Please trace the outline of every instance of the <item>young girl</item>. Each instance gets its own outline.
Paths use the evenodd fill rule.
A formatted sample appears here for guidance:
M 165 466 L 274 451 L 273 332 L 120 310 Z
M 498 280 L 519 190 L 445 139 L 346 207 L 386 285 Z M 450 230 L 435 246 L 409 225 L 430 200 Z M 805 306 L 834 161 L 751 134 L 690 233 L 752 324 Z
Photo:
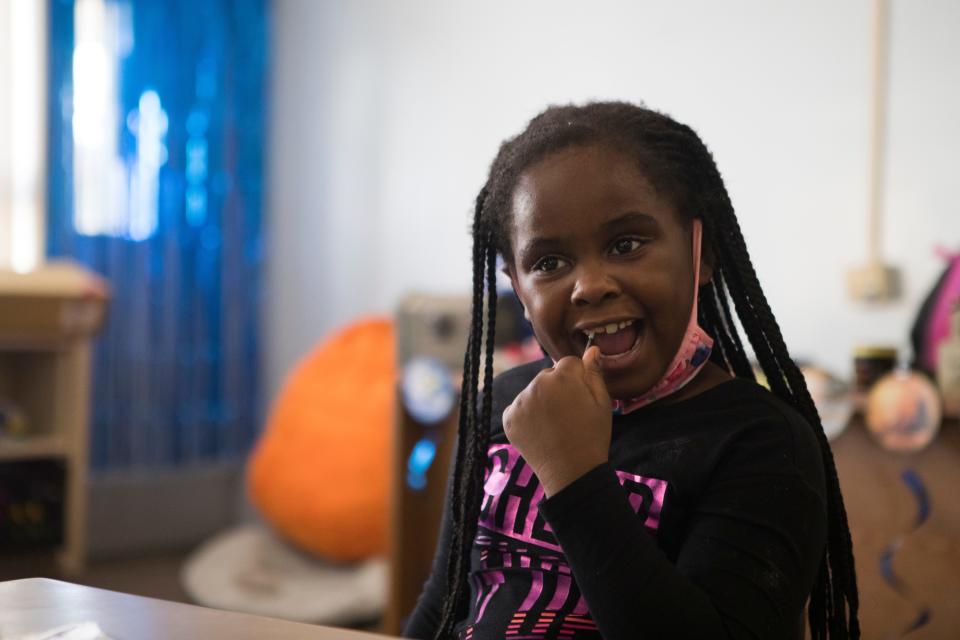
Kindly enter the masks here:
M 503 144 L 475 207 L 473 326 L 465 358 L 457 454 L 432 574 L 404 633 L 410 637 L 478 640 L 512 638 L 803 638 L 806 602 L 812 638 L 856 638 L 858 601 L 850 536 L 832 455 L 801 373 L 791 359 L 757 279 L 725 187 L 709 151 L 690 128 L 654 111 L 621 102 L 550 108 L 532 120 L 524 132 Z M 548 358 L 491 379 L 498 254 Z M 729 303 L 730 298 L 773 393 L 756 384 Z M 482 348 L 485 352 L 482 395 L 477 397 Z

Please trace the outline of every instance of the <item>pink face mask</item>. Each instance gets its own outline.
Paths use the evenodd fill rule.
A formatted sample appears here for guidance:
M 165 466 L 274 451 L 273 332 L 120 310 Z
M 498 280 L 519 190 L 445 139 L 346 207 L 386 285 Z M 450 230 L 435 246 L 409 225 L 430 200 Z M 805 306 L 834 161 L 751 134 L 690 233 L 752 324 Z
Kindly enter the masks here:
M 677 353 L 663 376 L 650 390 L 633 399 L 613 401 L 614 414 L 626 414 L 641 408 L 678 391 L 691 381 L 708 361 L 713 345 L 713 340 L 699 325 L 697 319 L 699 280 L 699 273 L 701 258 L 702 225 L 700 219 L 693 219 L 693 230 L 694 295 L 690 319 Z

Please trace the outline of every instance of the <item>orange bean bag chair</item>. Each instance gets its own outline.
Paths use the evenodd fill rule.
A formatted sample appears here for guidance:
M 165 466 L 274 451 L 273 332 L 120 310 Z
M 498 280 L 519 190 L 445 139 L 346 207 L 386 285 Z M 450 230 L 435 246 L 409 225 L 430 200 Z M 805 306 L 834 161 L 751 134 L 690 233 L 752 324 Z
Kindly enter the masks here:
M 247 486 L 252 502 L 277 532 L 299 546 L 326 559 L 341 562 L 355 562 L 386 552 L 391 451 L 391 428 L 397 378 L 394 329 L 391 320 L 377 318 L 360 321 L 335 334 L 307 355 L 292 371 L 275 401 L 266 427 L 247 465 Z

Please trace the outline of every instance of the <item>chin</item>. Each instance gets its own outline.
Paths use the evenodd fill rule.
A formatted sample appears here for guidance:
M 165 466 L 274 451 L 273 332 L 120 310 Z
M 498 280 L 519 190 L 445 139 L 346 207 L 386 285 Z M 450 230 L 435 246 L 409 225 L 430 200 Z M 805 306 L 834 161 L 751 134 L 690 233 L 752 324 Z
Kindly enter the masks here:
M 642 395 L 649 390 L 656 384 L 656 380 L 650 381 L 647 375 L 640 379 L 634 378 L 632 379 L 625 376 L 613 376 L 606 374 L 604 378 L 611 399 L 624 400 L 632 399 Z

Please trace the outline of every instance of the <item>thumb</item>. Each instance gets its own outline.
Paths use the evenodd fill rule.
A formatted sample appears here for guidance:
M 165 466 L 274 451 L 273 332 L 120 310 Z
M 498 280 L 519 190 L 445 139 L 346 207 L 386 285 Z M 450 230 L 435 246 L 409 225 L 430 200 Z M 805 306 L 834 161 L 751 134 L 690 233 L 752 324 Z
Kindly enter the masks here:
M 600 349 L 596 346 L 592 344 L 585 352 L 582 358 L 586 381 L 588 386 L 598 402 L 609 402 L 609 395 L 604 381 L 599 359 L 601 354 Z

